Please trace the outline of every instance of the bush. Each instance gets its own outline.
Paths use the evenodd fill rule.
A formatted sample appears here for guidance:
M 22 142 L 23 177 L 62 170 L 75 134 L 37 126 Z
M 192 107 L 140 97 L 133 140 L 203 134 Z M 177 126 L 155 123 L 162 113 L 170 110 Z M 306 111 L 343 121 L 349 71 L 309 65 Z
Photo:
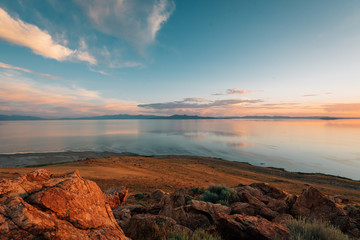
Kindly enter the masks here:
M 219 203 L 223 205 L 229 205 L 234 202 L 236 201 L 237 193 L 235 189 L 221 185 L 217 185 L 219 186 L 213 186 L 209 187 L 209 188 L 200 199 L 200 200 L 214 203 Z
M 211 234 L 201 229 L 197 229 L 192 235 L 190 235 L 186 232 L 175 232 L 171 234 L 166 238 L 164 239 L 169 240 L 220 240 L 222 239 L 218 236 L 211 235 Z
M 206 189 L 203 187 L 195 187 L 190 189 L 193 191 L 194 195 L 199 195 L 205 193 Z
M 307 221 L 304 219 L 296 219 L 290 220 L 287 224 L 288 228 L 291 233 L 289 240 L 351 240 L 348 236 L 344 234 L 337 228 L 327 223 L 318 222 L 312 221 Z
M 137 204 L 142 206 L 145 207 L 146 207 L 146 204 L 144 202 L 140 201 L 138 202 L 137 203 Z
M 134 195 L 135 199 L 139 200 L 143 199 L 145 194 L 143 193 L 137 193 Z

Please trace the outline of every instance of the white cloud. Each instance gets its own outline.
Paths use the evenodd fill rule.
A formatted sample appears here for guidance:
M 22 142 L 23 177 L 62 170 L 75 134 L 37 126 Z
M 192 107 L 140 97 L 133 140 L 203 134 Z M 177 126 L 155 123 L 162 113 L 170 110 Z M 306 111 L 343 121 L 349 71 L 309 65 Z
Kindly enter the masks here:
M 87 1 L 81 0 L 76 0 L 86 11 L 89 17 L 97 29 L 107 34 L 124 39 L 136 48 L 138 52 L 143 54 L 145 47 L 155 41 L 157 33 L 161 28 L 162 24 L 166 22 L 176 7 L 172 0 L 149 0 L 145 1 L 141 0 L 109 0 L 105 1 L 99 0 L 91 0 Z
M 81 51 L 73 50 L 54 41 L 52 37 L 47 31 L 43 30 L 32 24 L 26 23 L 19 19 L 15 19 L 10 16 L 6 11 L 0 8 L 0 38 L 17 45 L 24 46 L 29 48 L 36 54 L 43 56 L 43 57 L 55 59 L 59 61 L 72 60 L 76 60 L 89 62 L 91 64 L 96 64 L 96 60 L 86 51 Z
M 39 76 L 49 78 L 55 80 L 61 79 L 59 77 L 44 73 L 37 73 L 32 71 L 28 69 L 23 68 L 11 65 L 1 62 L 0 63 L 0 68 L 15 70 L 24 72 L 38 75 Z

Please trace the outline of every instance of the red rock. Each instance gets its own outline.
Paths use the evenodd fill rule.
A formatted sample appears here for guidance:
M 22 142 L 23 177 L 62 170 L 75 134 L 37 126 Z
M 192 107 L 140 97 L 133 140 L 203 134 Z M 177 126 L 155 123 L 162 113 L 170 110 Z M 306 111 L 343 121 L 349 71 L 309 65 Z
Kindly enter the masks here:
M 251 187 L 256 188 L 262 191 L 264 195 L 266 195 L 276 199 L 285 199 L 287 195 L 286 193 L 267 183 L 254 183 L 250 185 Z
M 158 215 L 146 214 L 140 214 L 131 218 L 131 219 L 127 227 L 125 227 L 126 234 L 134 239 L 139 240 L 161 240 L 169 234 L 174 231 L 178 232 L 182 231 L 191 232 L 188 228 L 178 225 L 175 220 L 168 217 Z
M 38 170 L 10 181 L 1 181 L 0 186 L 1 197 L 0 204 L 0 239 L 31 239 L 35 238 L 48 239 L 128 239 L 124 234 L 122 230 L 117 224 L 110 207 L 106 202 L 106 196 L 94 182 L 81 178 L 77 171 L 61 177 L 51 176 L 49 172 L 45 170 Z
M 255 239 L 260 240 L 269 240 L 279 238 L 287 239 L 289 235 L 289 230 L 285 227 L 279 224 L 271 222 L 261 217 L 243 215 L 239 214 L 230 215 L 222 213 L 218 215 L 217 226 L 218 230 L 221 235 L 222 239 L 227 240 L 240 239 L 247 240 L 251 240 Z
M 110 189 L 106 191 L 105 192 L 107 200 L 107 201 L 111 208 L 115 208 L 125 203 L 128 193 L 129 188 L 127 187 L 119 187 L 117 188 Z
M 163 197 L 165 194 L 165 192 L 160 189 L 158 189 L 154 191 L 150 194 L 150 198 L 153 200 L 160 202 Z
M 318 190 L 310 186 L 301 193 L 292 207 L 291 210 L 292 215 L 299 217 L 304 217 L 310 220 L 327 221 L 340 228 L 344 232 L 348 230 L 350 226 L 350 220 L 343 209 L 339 207 L 332 201 Z
M 284 213 L 285 214 L 281 214 L 275 217 L 272 221 L 272 222 L 280 224 L 286 226 L 288 221 L 292 219 L 294 219 L 292 215 Z

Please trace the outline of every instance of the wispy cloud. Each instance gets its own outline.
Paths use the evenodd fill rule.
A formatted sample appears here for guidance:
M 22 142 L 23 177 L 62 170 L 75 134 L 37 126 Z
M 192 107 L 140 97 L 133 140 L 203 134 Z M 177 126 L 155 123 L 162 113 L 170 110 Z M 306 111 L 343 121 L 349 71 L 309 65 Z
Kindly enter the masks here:
M 221 107 L 238 104 L 245 103 L 258 103 L 263 101 L 259 99 L 250 100 L 248 99 L 231 99 L 221 100 L 209 101 L 205 102 L 203 101 L 199 103 L 198 99 L 190 98 L 185 98 L 184 100 L 180 101 L 168 102 L 162 103 L 140 104 L 139 103 L 138 107 L 153 109 L 178 109 L 176 108 L 183 109 L 189 109 L 187 108 L 197 109 L 201 108 L 202 109 L 208 108 Z
M 145 1 L 141 0 L 109 0 L 105 1 L 99 0 L 91 0 L 87 1 L 77 0 L 78 4 L 86 10 L 88 16 L 94 24 L 97 29 L 107 34 L 121 38 L 127 41 L 137 49 L 139 53 L 143 54 L 146 47 L 147 46 L 155 41 L 158 32 L 171 15 L 175 8 L 175 3 L 171 0 L 149 0 Z
M 353 113 L 359 115 L 360 113 L 360 103 L 335 103 L 333 104 L 329 104 L 323 105 L 324 109 L 328 112 L 332 112 L 349 113 Z
M 13 18 L 4 10 L 0 7 L 0 38 L 1 38 L 13 44 L 27 47 L 31 49 L 33 53 L 43 56 L 43 57 L 55 59 L 59 61 L 74 60 L 89 62 L 91 64 L 96 64 L 95 58 L 91 56 L 88 52 L 83 50 L 80 45 L 80 50 L 73 50 L 67 47 L 56 42 L 53 38 L 47 31 L 43 30 L 32 24 L 23 22 L 22 20 Z
M 318 94 L 307 94 L 303 95 L 303 97 L 309 97 L 318 96 Z
M 243 90 L 237 88 L 233 88 L 231 89 L 227 89 L 225 93 L 219 93 L 211 94 L 217 96 L 221 96 L 236 95 L 236 94 L 239 95 L 251 93 L 258 92 L 264 92 L 264 90 L 257 91 Z
M 56 84 L 50 84 L 44 85 L 18 75 L 13 75 L 4 73 L 0 73 L 0 114 L 14 114 L 61 117 L 62 116 L 85 116 L 122 113 L 137 114 L 137 102 L 125 101 L 117 99 L 111 99 L 102 97 L 99 92 L 86 89 L 76 86 L 63 86 Z
M 109 65 L 110 68 L 132 68 L 139 67 L 141 68 L 145 66 L 143 64 L 139 62 L 129 61 L 120 62 L 116 61 L 112 61 L 114 62 L 110 62 Z
M 39 76 L 44 77 L 55 80 L 59 80 L 61 78 L 59 77 L 44 73 L 37 73 L 32 71 L 28 69 L 23 68 L 11 65 L 1 62 L 0 63 L 0 68 L 15 70 L 24 72 L 29 73 L 35 74 Z
M 102 70 L 98 70 L 90 67 L 89 69 L 90 71 L 98 73 L 103 75 L 108 76 L 111 74 Z

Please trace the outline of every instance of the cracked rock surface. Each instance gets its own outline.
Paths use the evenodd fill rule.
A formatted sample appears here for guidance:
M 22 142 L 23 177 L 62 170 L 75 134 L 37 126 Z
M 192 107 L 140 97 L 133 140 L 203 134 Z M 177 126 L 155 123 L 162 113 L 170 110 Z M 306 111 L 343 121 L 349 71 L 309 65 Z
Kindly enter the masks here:
M 124 239 L 128 239 L 118 225 L 113 215 L 111 208 L 107 202 L 106 197 L 97 184 L 80 176 L 78 171 L 64 175 L 52 175 L 46 170 L 40 169 L 12 180 L 0 180 L 0 240 L 7 239 Z

